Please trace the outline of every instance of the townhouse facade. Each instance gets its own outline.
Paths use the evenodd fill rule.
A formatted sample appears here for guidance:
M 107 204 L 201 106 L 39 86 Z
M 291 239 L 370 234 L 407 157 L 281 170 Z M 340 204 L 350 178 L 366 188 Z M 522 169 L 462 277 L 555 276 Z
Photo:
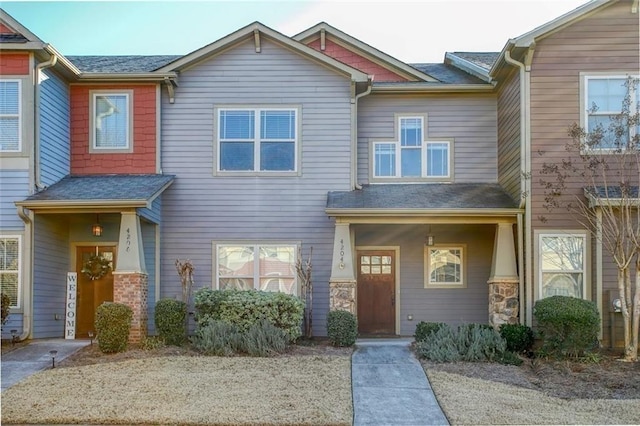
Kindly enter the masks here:
M 611 343 L 607 311 L 614 286 L 610 264 L 589 232 L 559 213 L 543 223 L 538 220 L 542 194 L 534 179 L 542 161 L 534 154 L 543 149 L 550 154 L 562 150 L 570 122 L 588 124 L 589 84 L 614 84 L 638 73 L 638 1 L 593 1 L 507 43 L 500 53 L 452 52 L 439 64 L 406 64 L 323 22 L 291 38 L 256 22 L 184 56 L 65 57 L 4 12 L 0 17 L 0 82 L 2 89 L 0 168 L 0 239 L 2 243 L 2 289 L 12 297 L 12 313 L 2 335 L 16 329 L 21 338 L 64 337 L 70 272 L 77 275 L 75 338 L 88 337 L 96 307 L 105 300 L 126 303 L 134 309 L 133 340 L 154 332 L 154 303 L 162 297 L 179 297 L 181 290 L 174 264 L 177 259 L 190 259 L 195 266 L 195 287 L 255 289 L 300 294 L 294 262 L 313 247 L 314 335 L 324 335 L 326 315 L 332 309 L 345 309 L 357 314 L 360 333 L 368 335 L 412 335 L 418 321 L 531 324 L 534 301 L 555 293 L 595 300 L 604 318 L 603 344 Z M 573 270 L 556 270 L 545 264 L 554 241 L 579 246 L 581 263 Z

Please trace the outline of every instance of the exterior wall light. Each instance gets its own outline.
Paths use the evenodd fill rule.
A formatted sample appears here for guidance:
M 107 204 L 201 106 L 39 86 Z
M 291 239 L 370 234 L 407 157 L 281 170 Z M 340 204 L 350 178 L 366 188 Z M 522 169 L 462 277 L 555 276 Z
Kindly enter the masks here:
M 617 298 L 612 301 L 613 311 L 616 312 L 620 312 L 622 311 L 621 300 L 618 298 Z
M 92 234 L 97 237 L 99 237 L 101 236 L 103 232 L 103 228 L 101 224 L 99 222 L 99 215 L 96 215 L 96 222 L 92 227 Z

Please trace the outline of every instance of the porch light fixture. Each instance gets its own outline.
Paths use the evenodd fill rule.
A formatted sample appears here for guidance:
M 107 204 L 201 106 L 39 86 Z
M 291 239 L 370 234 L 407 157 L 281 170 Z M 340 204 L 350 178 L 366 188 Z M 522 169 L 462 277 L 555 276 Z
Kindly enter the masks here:
M 96 222 L 92 227 L 92 234 L 97 237 L 99 237 L 101 236 L 103 232 L 103 228 L 101 224 L 100 226 L 99 219 L 99 215 L 96 215 Z
M 56 350 L 50 350 L 49 353 L 51 357 L 52 361 L 52 368 L 55 368 L 55 359 L 58 353 L 58 351 Z
M 425 237 L 425 245 L 428 246 L 433 246 L 434 244 L 434 237 L 431 233 L 431 226 L 429 225 L 428 229 L 427 234 Z
M 616 300 L 615 298 L 612 302 L 613 311 L 617 313 L 622 312 L 622 306 L 621 301 L 618 297 Z

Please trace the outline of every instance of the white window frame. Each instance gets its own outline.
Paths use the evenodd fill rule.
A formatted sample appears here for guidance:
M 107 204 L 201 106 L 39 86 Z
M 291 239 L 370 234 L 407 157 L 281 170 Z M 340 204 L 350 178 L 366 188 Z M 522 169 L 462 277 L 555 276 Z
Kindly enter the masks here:
M 92 90 L 90 93 L 90 136 L 89 153 L 133 153 L 133 90 Z M 126 124 L 127 126 L 125 146 L 121 147 L 101 147 L 97 146 L 97 131 L 95 118 L 97 99 L 100 96 L 125 96 L 127 104 Z
M 236 246 L 249 247 L 253 248 L 254 258 L 253 276 L 235 276 L 232 278 L 248 278 L 253 280 L 253 289 L 260 290 L 260 278 L 273 279 L 292 278 L 294 283 L 293 288 L 295 292 L 292 295 L 299 297 L 300 291 L 298 278 L 296 273 L 287 276 L 271 274 L 262 275 L 260 269 L 260 248 L 269 247 L 288 247 L 293 248 L 293 261 L 294 269 L 296 263 L 300 244 L 293 242 L 277 242 L 270 241 L 266 242 L 246 241 L 224 241 L 222 242 L 213 242 L 214 249 L 213 251 L 214 255 L 213 262 L 214 266 L 213 289 L 220 290 L 220 278 L 226 278 L 226 276 L 221 277 L 219 269 L 219 251 L 220 247 L 231 246 Z
M 640 74 L 622 73 L 581 73 L 581 93 L 582 97 L 581 102 L 581 116 L 580 120 L 582 129 L 588 132 L 589 118 L 592 116 L 609 116 L 621 113 L 622 103 L 619 109 L 608 111 L 599 110 L 595 113 L 591 113 L 592 105 L 589 94 L 588 88 L 590 80 L 620 79 L 624 81 L 629 78 L 640 79 Z M 636 97 L 633 92 L 631 95 L 631 104 L 630 109 L 632 113 L 639 111 L 640 107 L 636 102 Z M 616 148 L 601 147 L 594 151 L 605 153 L 610 152 L 614 152 Z M 631 127 L 629 137 L 632 138 L 635 134 L 635 129 Z M 636 89 L 640 90 L 640 87 Z
M 300 164 L 299 166 L 300 133 L 300 108 L 296 106 L 281 105 L 279 106 L 220 106 L 215 109 L 215 134 L 217 158 L 216 161 L 216 174 L 231 175 L 258 175 L 283 176 L 295 174 L 299 174 Z M 261 123 L 261 112 L 269 112 L 272 111 L 285 111 L 294 113 L 294 138 L 286 140 L 278 139 L 281 142 L 289 142 L 294 144 L 294 170 L 260 170 L 260 166 L 261 160 L 260 155 L 262 142 L 269 142 L 271 139 L 262 139 L 260 135 Z M 246 111 L 254 113 L 254 133 L 253 138 L 238 140 L 234 140 L 237 142 L 249 142 L 253 143 L 254 155 L 254 165 L 252 170 L 226 170 L 221 168 L 221 142 L 233 142 L 222 140 L 220 136 L 221 113 L 228 111 Z
M 466 268 L 466 244 L 438 244 L 430 246 L 425 246 L 424 249 L 424 287 L 427 288 L 452 289 L 467 288 Z M 432 270 L 431 259 L 431 252 L 434 250 L 460 250 L 460 280 L 457 282 L 451 282 L 431 281 L 431 274 Z
M 543 293 L 544 284 L 542 275 L 548 271 L 543 268 L 542 262 L 543 258 L 542 253 L 542 242 L 544 237 L 562 237 L 579 238 L 583 240 L 583 251 L 582 256 L 583 264 L 581 270 L 570 269 L 564 270 L 549 270 L 548 273 L 561 274 L 582 273 L 582 286 L 581 290 L 582 294 L 581 299 L 590 300 L 589 287 L 588 283 L 589 275 L 589 271 L 590 239 L 587 231 L 577 230 L 568 231 L 548 230 L 540 231 L 536 231 L 537 236 L 536 240 L 535 254 L 537 258 L 537 289 L 538 295 L 537 299 L 544 299 Z
M 394 121 L 396 135 L 395 140 L 380 139 L 372 141 L 370 147 L 370 155 L 371 159 L 370 164 L 372 181 L 418 181 L 447 182 L 452 180 L 453 174 L 453 140 L 449 138 L 430 139 L 427 135 L 427 128 L 426 124 L 428 120 L 427 115 L 415 114 L 396 114 Z M 439 176 L 429 176 L 428 161 L 428 147 L 435 144 L 447 144 L 447 174 Z M 376 146 L 385 145 L 393 145 L 395 154 L 395 176 L 380 176 L 376 175 Z M 401 147 L 402 139 L 401 135 L 402 129 L 402 120 L 417 119 L 421 124 L 422 141 L 420 145 L 415 147 Z M 420 149 L 421 155 L 421 176 L 402 177 L 402 149 Z
M 0 79 L 1 82 L 12 83 L 18 83 L 18 114 L 0 114 L 0 119 L 7 118 L 18 118 L 18 134 L 17 149 L 13 150 L 5 149 L 0 148 L 0 153 L 17 153 L 22 152 L 22 135 L 23 131 L 22 127 L 23 123 L 22 104 L 22 80 L 18 79 Z
M 0 274 L 8 273 L 13 274 L 17 272 L 17 294 L 16 298 L 17 304 L 9 307 L 12 309 L 21 309 L 22 281 L 22 235 L 16 234 L 0 234 L 0 239 L 13 239 L 17 240 L 18 244 L 18 266 L 17 271 L 7 271 L 0 269 Z

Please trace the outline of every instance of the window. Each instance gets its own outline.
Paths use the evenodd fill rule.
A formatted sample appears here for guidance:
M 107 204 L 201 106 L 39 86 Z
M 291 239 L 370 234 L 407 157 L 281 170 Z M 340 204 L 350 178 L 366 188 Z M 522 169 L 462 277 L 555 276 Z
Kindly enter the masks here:
M 253 289 L 267 291 L 277 291 L 297 295 L 295 264 L 297 247 L 293 245 L 249 244 L 230 244 L 218 244 L 216 248 L 217 258 L 217 289 L 239 289 L 244 290 Z
M 0 152 L 21 152 L 21 85 L 19 80 L 0 80 Z
M 586 234 L 566 234 L 539 234 L 539 246 L 540 298 L 549 297 L 555 295 L 569 296 L 579 298 L 585 298 L 586 294 L 585 280 L 586 264 L 586 251 L 587 245 Z
M 629 93 L 630 109 L 630 114 L 636 113 L 640 107 L 640 91 L 638 85 L 638 76 L 633 77 L 630 81 L 628 76 L 587 76 L 585 84 L 586 92 L 584 109 L 585 117 L 584 128 L 591 134 L 597 131 L 603 132 L 603 138 L 598 149 L 620 149 L 620 143 L 624 144 L 633 136 L 640 133 L 640 122 L 630 129 L 632 134 L 627 134 L 617 142 L 613 129 L 617 115 L 621 114 L 625 98 Z
M 218 109 L 218 137 L 219 143 L 218 150 L 219 154 L 218 171 L 283 172 L 291 172 L 296 171 L 297 155 L 297 110 L 293 109 Z
M 373 164 L 374 178 L 423 178 L 440 180 L 450 178 L 451 141 L 436 141 L 426 140 L 424 133 L 424 127 L 425 117 L 420 116 L 414 117 L 398 117 L 398 141 L 382 141 L 373 143 Z
M 11 301 L 11 307 L 16 308 L 20 306 L 20 283 L 21 279 L 20 272 L 20 236 L 0 236 L 0 291 L 8 295 Z
M 427 246 L 425 250 L 426 287 L 446 288 L 465 287 L 464 276 L 464 246 L 451 247 L 439 246 Z
M 132 91 L 126 92 L 92 92 L 92 111 L 91 115 L 92 123 L 92 137 L 91 152 L 131 152 L 132 131 L 131 127 L 131 105 Z

